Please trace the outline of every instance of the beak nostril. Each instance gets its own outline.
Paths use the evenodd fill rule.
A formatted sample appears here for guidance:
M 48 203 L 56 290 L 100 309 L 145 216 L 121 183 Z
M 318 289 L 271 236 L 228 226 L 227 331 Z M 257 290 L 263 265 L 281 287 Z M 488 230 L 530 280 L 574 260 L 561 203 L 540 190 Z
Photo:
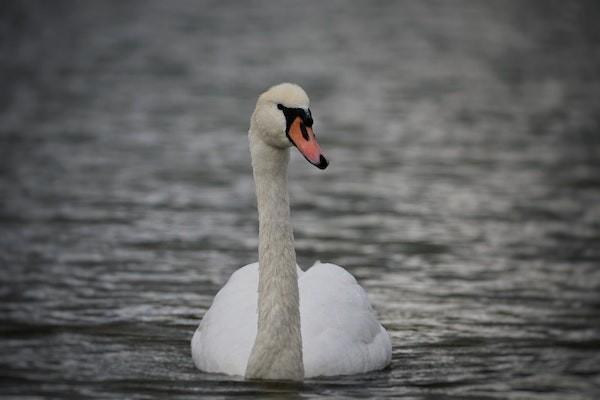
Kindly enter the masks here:
M 304 123 L 300 123 L 300 125 L 302 136 L 304 139 L 304 140 L 308 141 L 310 140 L 310 136 L 309 136 L 308 132 Z

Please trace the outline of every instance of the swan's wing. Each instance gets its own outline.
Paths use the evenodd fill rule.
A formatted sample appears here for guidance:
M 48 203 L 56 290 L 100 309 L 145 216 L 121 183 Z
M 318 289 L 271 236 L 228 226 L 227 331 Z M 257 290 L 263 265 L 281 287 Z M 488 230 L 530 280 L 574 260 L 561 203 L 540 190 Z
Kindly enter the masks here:
M 197 368 L 207 372 L 221 373 L 241 376 L 245 375 L 246 366 L 256 337 L 257 327 L 258 273 L 258 263 L 253 263 L 240 268 L 232 274 L 228 281 L 216 295 L 211 306 L 204 316 L 192 339 L 191 345 L 193 361 Z M 297 267 L 298 277 L 302 276 L 303 272 Z
M 384 368 L 391 361 L 391 343 L 388 333 L 377 320 L 374 312 L 369 303 L 366 293 L 351 274 L 338 265 L 316 263 L 299 278 L 301 321 L 305 375 L 309 377 L 327 375 L 341 375 L 359 373 Z
M 258 262 L 244 266 L 233 273 L 227 283 L 216 295 L 210 308 L 204 316 L 192 339 L 192 355 L 195 365 L 200 369 L 207 372 L 215 372 L 243 376 L 256 335 L 257 325 L 257 311 Z

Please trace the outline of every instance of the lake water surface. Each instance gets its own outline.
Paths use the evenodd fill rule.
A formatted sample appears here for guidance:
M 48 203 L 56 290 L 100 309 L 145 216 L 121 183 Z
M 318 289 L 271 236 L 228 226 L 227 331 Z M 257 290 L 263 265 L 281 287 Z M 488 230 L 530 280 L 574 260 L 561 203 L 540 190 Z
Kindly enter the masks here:
M 41 2 L 4 3 L 0 8 L 0 195 L 0 397 L 111 398 L 338 397 L 590 399 L 600 398 L 600 7 L 594 2 L 314 2 Z M 294 152 L 290 165 L 290 190 L 299 264 L 306 269 L 317 259 L 343 265 L 361 282 L 394 343 L 391 368 L 365 375 L 309 380 L 300 385 L 254 383 L 195 370 L 190 355 L 189 340 L 216 293 L 234 270 L 257 259 L 257 219 L 246 132 L 257 94 L 281 80 L 299 82 L 311 97 L 317 135 L 331 162 L 327 171 L 316 170 Z

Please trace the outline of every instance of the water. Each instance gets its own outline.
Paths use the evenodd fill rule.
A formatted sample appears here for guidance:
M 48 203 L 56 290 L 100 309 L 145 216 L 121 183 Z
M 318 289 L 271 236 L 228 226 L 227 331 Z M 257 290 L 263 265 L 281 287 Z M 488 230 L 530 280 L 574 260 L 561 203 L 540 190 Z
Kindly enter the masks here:
M 591 399 L 600 397 L 600 51 L 599 8 L 595 2 L 379 2 L 372 4 L 303 1 L 290 3 L 246 2 L 234 5 L 217 2 L 5 2 L 0 8 L 2 94 L 0 98 L 0 396 L 132 398 L 169 397 L 313 397 L 522 398 Z M 298 260 L 305 269 L 316 259 L 342 264 L 360 280 L 393 340 L 393 360 L 390 369 L 365 375 L 311 380 L 301 385 L 253 383 L 194 370 L 189 349 L 190 337 L 215 294 L 235 269 L 257 259 L 257 221 L 245 131 L 258 93 L 284 79 L 301 83 L 311 96 L 316 131 L 332 165 L 321 172 L 294 153 L 289 169 Z

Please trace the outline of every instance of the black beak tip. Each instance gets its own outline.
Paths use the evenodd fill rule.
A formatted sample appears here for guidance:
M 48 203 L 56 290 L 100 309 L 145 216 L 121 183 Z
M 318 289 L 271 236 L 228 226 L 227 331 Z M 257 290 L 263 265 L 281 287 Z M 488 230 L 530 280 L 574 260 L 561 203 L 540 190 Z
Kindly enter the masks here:
M 326 158 L 322 155 L 320 155 L 319 163 L 315 165 L 321 170 L 326 169 L 329 164 L 329 163 Z

